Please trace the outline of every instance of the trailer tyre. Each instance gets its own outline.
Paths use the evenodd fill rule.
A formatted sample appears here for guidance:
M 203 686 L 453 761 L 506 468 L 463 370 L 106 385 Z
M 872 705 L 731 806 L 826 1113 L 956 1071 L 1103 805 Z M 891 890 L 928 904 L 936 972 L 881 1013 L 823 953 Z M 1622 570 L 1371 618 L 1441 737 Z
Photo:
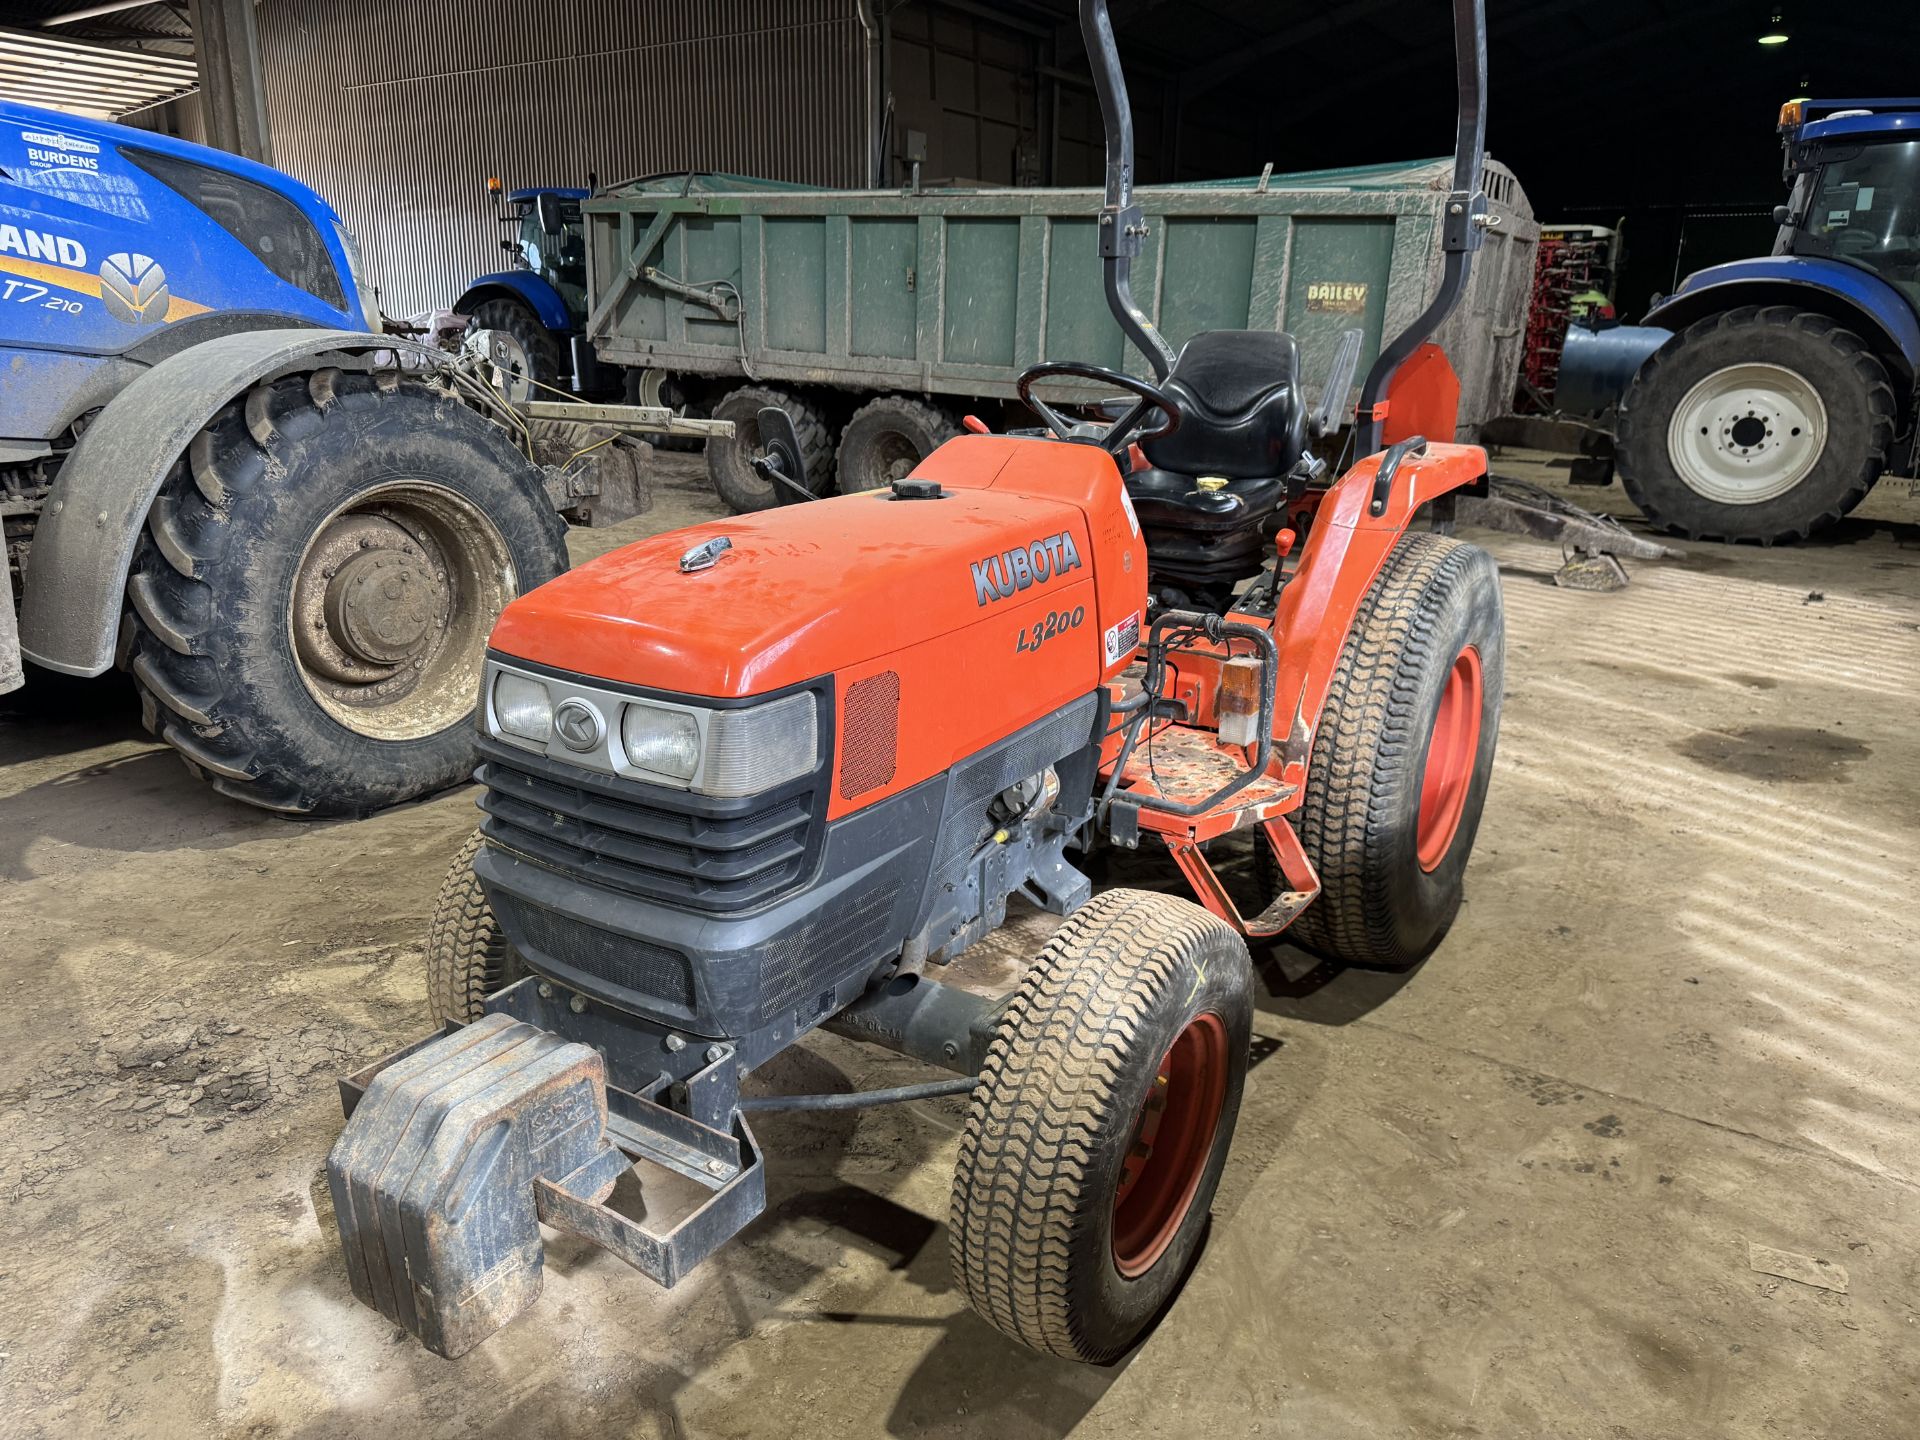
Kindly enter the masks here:
M 485 998 L 526 975 L 524 963 L 499 926 L 471 863 L 484 841 L 477 829 L 462 847 L 442 884 L 430 925 L 426 957 L 428 1000 L 435 1022 L 469 1023 L 481 1017 Z
M 1827 317 L 1786 306 L 1745 306 L 1697 321 L 1643 363 L 1627 392 L 1620 417 L 1619 470 L 1628 497 L 1656 524 L 1690 538 L 1771 542 L 1803 538 L 1847 514 L 1866 496 L 1887 462 L 1895 427 L 1895 395 L 1885 368 L 1858 336 Z
M 1096 896 L 1054 934 L 1007 1007 L 975 1090 L 958 1151 L 950 1216 L 950 1255 L 956 1282 L 978 1314 L 1012 1339 L 1064 1358 L 1103 1364 L 1117 1357 L 1148 1327 L 1178 1288 L 1197 1251 L 1237 1120 L 1248 1060 L 1252 1005 L 1248 951 L 1233 929 L 1188 900 L 1116 888 Z
M 1401 539 L 1364 599 L 1344 646 L 1314 738 L 1306 787 L 1294 822 L 1302 847 L 1319 876 L 1323 891 L 1292 925 L 1288 937 L 1325 956 L 1352 965 L 1401 970 L 1423 960 L 1443 939 L 1463 902 L 1465 870 L 1482 812 L 1496 745 L 1503 689 L 1504 626 L 1497 568 L 1485 550 L 1433 533 L 1413 533 Z M 1269 846 L 1261 844 L 1257 862 L 1269 900 L 1279 885 Z
M 546 499 L 540 476 L 497 427 L 452 399 L 388 375 L 380 380 L 328 370 L 258 386 L 201 432 L 158 494 L 129 580 L 129 659 L 150 728 L 221 792 L 267 809 L 318 815 L 362 814 L 460 782 L 472 768 L 472 721 L 488 633 L 506 602 L 566 568 L 565 527 Z
M 784 409 L 793 418 L 806 471 L 808 488 L 815 497 L 831 492 L 834 472 L 831 431 L 820 408 L 810 402 L 780 388 L 748 385 L 731 391 L 714 407 L 713 418 L 734 423 L 734 438 L 709 440 L 706 448 L 709 473 L 718 496 L 738 515 L 766 509 L 784 502 L 772 483 L 762 478 L 751 466 L 750 459 L 760 451 L 758 412 L 768 406 Z
M 482 302 L 469 312 L 475 328 L 499 331 L 510 337 L 524 355 L 524 361 L 514 368 L 524 369 L 527 376 L 542 385 L 557 386 L 564 373 L 562 351 L 559 342 L 530 307 L 517 300 L 497 297 Z M 504 386 L 511 399 L 554 398 L 540 395 L 532 386 L 515 383 L 515 376 L 503 376 Z
M 839 487 L 844 494 L 884 488 L 910 473 L 927 455 L 961 431 L 953 416 L 940 406 L 905 396 L 882 396 L 855 411 L 842 433 L 836 457 Z

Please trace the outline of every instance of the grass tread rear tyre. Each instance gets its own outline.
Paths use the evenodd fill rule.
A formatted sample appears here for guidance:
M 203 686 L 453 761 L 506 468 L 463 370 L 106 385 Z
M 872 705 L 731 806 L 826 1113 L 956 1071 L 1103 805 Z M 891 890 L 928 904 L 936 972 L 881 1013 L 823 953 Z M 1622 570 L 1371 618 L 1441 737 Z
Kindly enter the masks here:
M 1315 734 L 1303 802 L 1293 818 L 1301 845 L 1320 878 L 1322 891 L 1287 931 L 1288 939 L 1343 963 L 1392 970 L 1411 968 L 1434 949 L 1451 926 L 1463 897 L 1463 873 L 1475 837 L 1492 765 L 1503 685 L 1504 634 L 1497 568 L 1485 550 L 1429 531 L 1404 535 L 1370 588 L 1347 636 Z M 1479 651 L 1483 699 L 1474 774 L 1447 854 L 1432 873 L 1417 864 L 1416 841 L 1424 767 L 1441 682 L 1467 643 Z M 1268 894 L 1277 882 L 1268 846 L 1256 850 Z

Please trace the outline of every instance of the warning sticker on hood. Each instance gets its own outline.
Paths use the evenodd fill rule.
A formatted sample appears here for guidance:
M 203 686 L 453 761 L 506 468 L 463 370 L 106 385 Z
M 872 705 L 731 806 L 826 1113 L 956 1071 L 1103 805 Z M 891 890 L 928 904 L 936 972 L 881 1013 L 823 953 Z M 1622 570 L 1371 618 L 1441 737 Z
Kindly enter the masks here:
M 1106 630 L 1104 637 L 1106 663 L 1110 666 L 1131 654 L 1138 645 L 1140 630 L 1140 614 L 1135 612 L 1124 620 Z

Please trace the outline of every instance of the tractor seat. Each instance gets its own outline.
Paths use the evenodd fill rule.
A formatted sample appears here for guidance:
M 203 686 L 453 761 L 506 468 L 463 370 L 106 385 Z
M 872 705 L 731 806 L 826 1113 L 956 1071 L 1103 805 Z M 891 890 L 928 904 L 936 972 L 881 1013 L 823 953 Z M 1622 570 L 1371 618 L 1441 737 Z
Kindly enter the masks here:
M 1286 495 L 1285 477 L 1273 475 L 1228 480 L 1225 489 L 1201 490 L 1195 476 L 1158 468 L 1133 471 L 1125 483 L 1142 525 L 1152 528 L 1167 527 L 1199 531 L 1230 531 L 1266 517 L 1279 507 Z
M 1177 399 L 1183 416 L 1180 428 L 1170 436 L 1143 442 L 1142 449 L 1153 468 L 1193 477 L 1218 476 L 1233 481 L 1284 476 L 1307 450 L 1308 411 L 1297 381 L 1300 364 L 1297 342 L 1284 331 L 1220 331 L 1197 334 L 1186 344 L 1162 388 Z

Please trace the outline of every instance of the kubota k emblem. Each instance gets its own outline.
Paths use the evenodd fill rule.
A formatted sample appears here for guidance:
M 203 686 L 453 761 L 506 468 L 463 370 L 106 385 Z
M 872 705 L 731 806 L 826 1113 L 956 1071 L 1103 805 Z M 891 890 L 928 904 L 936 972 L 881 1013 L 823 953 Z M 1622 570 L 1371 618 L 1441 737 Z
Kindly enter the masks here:
M 1070 532 L 1063 533 L 1035 541 L 1025 547 L 1011 549 L 973 563 L 971 570 L 978 605 L 983 606 L 994 600 L 1007 598 L 1020 591 L 1081 566 L 1082 562 Z
M 595 748 L 606 735 L 605 722 L 596 708 L 577 698 L 568 698 L 558 707 L 554 715 L 554 728 L 565 745 L 576 752 L 586 752 Z

